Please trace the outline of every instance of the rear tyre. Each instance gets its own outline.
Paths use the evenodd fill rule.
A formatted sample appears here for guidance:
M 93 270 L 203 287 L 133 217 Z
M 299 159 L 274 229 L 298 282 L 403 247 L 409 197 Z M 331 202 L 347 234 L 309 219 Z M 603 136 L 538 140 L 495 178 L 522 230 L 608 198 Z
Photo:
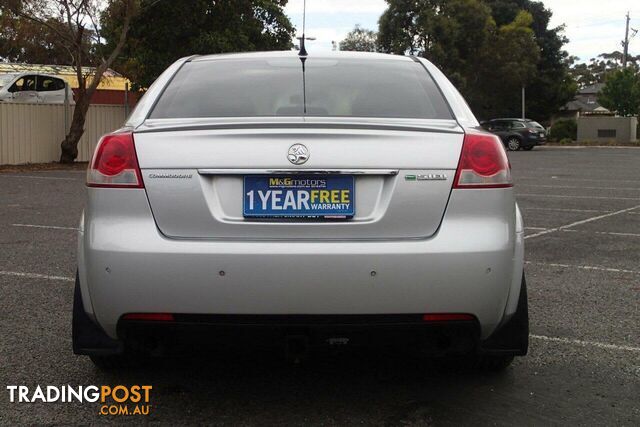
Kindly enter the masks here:
M 507 148 L 511 151 L 518 151 L 521 147 L 521 143 L 520 139 L 514 136 L 507 138 Z

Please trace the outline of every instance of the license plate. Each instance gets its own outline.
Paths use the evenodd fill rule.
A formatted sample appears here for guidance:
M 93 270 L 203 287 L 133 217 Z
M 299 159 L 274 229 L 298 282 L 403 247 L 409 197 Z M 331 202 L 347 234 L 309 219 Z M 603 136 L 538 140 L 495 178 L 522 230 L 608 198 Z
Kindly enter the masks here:
M 345 175 L 308 176 L 296 175 L 253 175 L 244 177 L 243 216 L 248 217 L 277 218 L 282 217 L 325 218 L 349 218 L 355 215 L 354 177 Z
M 544 132 L 540 132 L 539 136 L 542 137 L 546 136 L 545 135 L 545 133 Z

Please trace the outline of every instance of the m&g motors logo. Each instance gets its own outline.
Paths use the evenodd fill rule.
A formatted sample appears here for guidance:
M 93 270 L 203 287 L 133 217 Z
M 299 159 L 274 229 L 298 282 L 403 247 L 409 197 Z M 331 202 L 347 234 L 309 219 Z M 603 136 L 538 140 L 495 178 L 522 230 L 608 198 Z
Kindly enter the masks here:
M 269 188 L 326 188 L 327 184 L 325 179 L 300 178 L 284 177 L 278 177 L 274 178 L 269 178 Z
M 98 415 L 149 415 L 150 407 L 150 393 L 152 389 L 152 385 L 138 385 L 126 386 L 122 385 L 110 386 L 105 385 L 99 386 L 94 385 L 73 387 L 69 385 L 57 386 L 37 386 L 33 389 L 23 385 L 11 385 L 7 387 L 9 395 L 9 402 L 14 403 L 99 403 Z

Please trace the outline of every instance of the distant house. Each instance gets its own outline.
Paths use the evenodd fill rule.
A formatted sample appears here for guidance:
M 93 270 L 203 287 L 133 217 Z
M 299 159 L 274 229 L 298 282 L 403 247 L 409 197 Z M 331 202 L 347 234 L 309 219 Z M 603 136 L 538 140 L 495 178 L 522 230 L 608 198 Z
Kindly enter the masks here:
M 575 98 L 560 109 L 560 112 L 556 115 L 554 119 L 565 119 L 569 118 L 576 119 L 584 115 L 611 115 L 612 113 L 608 110 L 600 105 L 597 100 L 598 94 L 604 86 L 604 83 L 596 83 L 596 84 L 584 87 L 583 89 L 579 90 Z
M 98 87 L 91 100 L 91 104 L 102 104 L 123 105 L 126 97 L 130 106 L 134 106 L 139 97 L 138 93 L 133 92 L 129 92 L 125 95 L 127 87 L 131 87 L 131 84 L 125 77 L 113 70 L 108 69 L 104 74 L 102 79 Z M 67 81 L 75 95 L 78 87 L 78 83 L 75 69 L 70 66 L 30 64 L 13 63 L 0 63 L 0 74 L 31 73 L 36 74 L 44 74 L 57 76 Z M 91 72 L 92 68 L 85 68 L 82 73 L 87 74 Z

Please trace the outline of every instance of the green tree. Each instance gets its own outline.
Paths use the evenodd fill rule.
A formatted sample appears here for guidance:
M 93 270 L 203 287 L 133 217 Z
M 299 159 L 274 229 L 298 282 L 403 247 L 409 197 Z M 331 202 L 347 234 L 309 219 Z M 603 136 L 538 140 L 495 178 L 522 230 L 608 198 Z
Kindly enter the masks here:
M 531 26 L 533 22 L 532 15 L 525 11 L 520 11 L 513 22 L 499 27 L 492 35 L 490 39 L 490 49 L 484 54 L 481 70 L 476 74 L 480 80 L 474 83 L 478 89 L 470 91 L 478 98 L 472 101 L 478 112 L 483 118 L 513 116 L 519 116 L 521 111 L 521 88 L 527 85 L 535 78 L 540 55 Z
M 408 53 L 424 56 L 440 67 L 464 95 L 474 111 L 481 118 L 488 118 L 495 115 L 515 115 L 519 109 L 519 99 L 522 85 L 526 84 L 535 76 L 539 53 L 532 29 L 533 19 L 529 13 L 521 11 L 510 21 L 498 26 L 491 15 L 491 9 L 480 0 L 387 0 L 388 8 L 380 19 L 379 43 L 381 50 L 398 54 Z
M 627 68 L 614 71 L 607 74 L 605 81 L 605 85 L 602 90 L 598 95 L 598 102 L 603 106 L 611 111 L 615 111 L 622 116 L 636 116 L 640 114 L 640 74 L 632 68 Z
M 379 20 L 379 44 L 382 51 L 391 53 L 419 55 L 429 59 L 441 68 L 464 93 L 467 86 L 467 80 L 474 77 L 474 70 L 482 59 L 480 53 L 487 49 L 489 37 L 493 24 L 487 7 L 477 0 L 415 0 L 387 0 L 388 7 Z
M 224 1 L 204 0 L 176 1 L 164 0 L 142 0 L 141 12 L 133 20 L 129 37 L 115 67 L 132 81 L 137 88 L 146 88 L 172 63 L 180 57 L 196 54 L 291 49 L 294 29 L 283 9 L 288 0 L 228 0 Z M 116 43 L 120 22 L 117 17 L 120 13 L 116 8 L 110 8 L 103 17 L 105 37 L 110 44 Z
M 46 27 L 27 19 L 15 16 L 0 8 L 0 60 L 11 62 L 17 62 L 37 64 L 66 65 L 70 60 L 68 52 L 60 45 L 57 33 Z M 62 31 L 61 24 L 57 19 L 48 19 L 48 26 L 57 27 L 57 31 Z
M 615 51 L 610 53 L 602 53 L 595 58 L 591 58 L 588 63 L 582 63 L 578 62 L 580 58 L 574 57 L 570 57 L 570 73 L 580 89 L 581 88 L 598 83 L 604 83 L 606 75 L 610 72 L 622 69 L 622 61 L 623 53 L 619 51 Z M 640 70 L 640 55 L 634 56 L 629 54 L 628 58 L 628 66 L 636 70 Z
M 540 57 L 536 67 L 536 72 L 531 81 L 526 85 L 527 93 L 527 116 L 540 121 L 546 121 L 562 106 L 574 98 L 577 87 L 569 72 L 568 54 L 562 47 L 569 41 L 563 34 L 564 26 L 549 28 L 552 12 L 544 6 L 543 2 L 528 0 L 483 0 L 491 9 L 491 13 L 498 26 L 505 25 L 513 21 L 521 10 L 529 12 L 533 18 L 532 27 L 540 53 Z
M 352 51 L 375 52 L 378 50 L 377 43 L 377 33 L 371 30 L 366 29 L 357 24 L 356 24 L 355 28 L 346 35 L 344 39 L 340 43 L 340 50 L 345 51 Z
M 601 82 L 600 73 L 596 72 L 590 64 L 578 62 L 579 58 L 571 55 L 567 60 L 568 65 L 570 66 L 569 73 L 579 89 Z

